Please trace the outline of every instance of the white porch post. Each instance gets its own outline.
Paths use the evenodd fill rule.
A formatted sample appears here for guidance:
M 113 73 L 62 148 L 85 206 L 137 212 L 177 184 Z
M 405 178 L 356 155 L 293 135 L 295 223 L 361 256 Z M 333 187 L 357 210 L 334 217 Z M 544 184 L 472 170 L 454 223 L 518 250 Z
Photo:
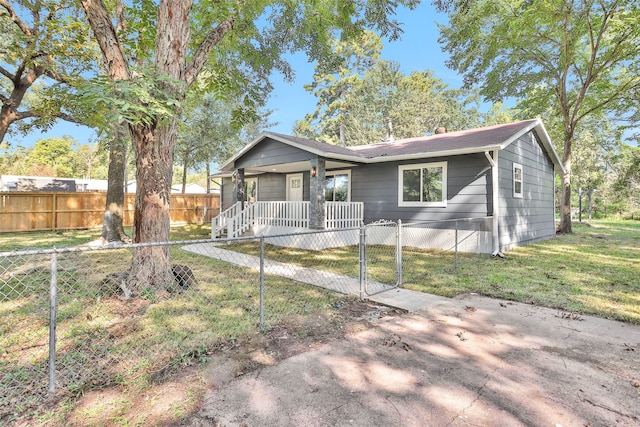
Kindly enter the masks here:
M 309 227 L 312 229 L 325 229 L 325 195 L 324 191 L 325 171 L 325 159 L 321 158 L 311 159 L 310 180 L 310 200 Z

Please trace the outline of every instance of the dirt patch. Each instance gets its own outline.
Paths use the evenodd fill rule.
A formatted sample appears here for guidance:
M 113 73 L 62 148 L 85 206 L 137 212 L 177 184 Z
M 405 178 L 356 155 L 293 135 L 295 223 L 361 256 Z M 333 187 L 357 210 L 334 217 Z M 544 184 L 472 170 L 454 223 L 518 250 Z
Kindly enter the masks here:
M 163 372 L 156 376 L 152 384 L 141 384 L 139 388 L 112 387 L 88 392 L 75 404 L 63 423 L 79 426 L 120 424 L 146 426 L 167 425 L 182 425 L 198 419 L 194 414 L 199 411 L 205 394 L 212 389 L 219 389 L 235 379 L 260 370 L 302 353 L 318 349 L 326 344 L 372 328 L 379 322 L 388 320 L 402 315 L 402 311 L 345 297 L 332 307 L 311 315 L 294 315 L 263 333 L 258 332 L 244 339 L 222 345 L 217 350 L 198 355 L 196 359 L 205 362 L 185 367 L 177 372 Z M 145 311 L 148 304 L 141 304 L 129 309 L 133 312 Z
M 231 362 L 235 366 L 232 370 L 233 375 L 237 377 L 265 366 L 273 365 L 280 361 L 301 353 L 319 348 L 325 344 L 368 329 L 374 326 L 377 322 L 387 320 L 401 315 L 402 311 L 391 308 L 349 298 L 345 298 L 331 308 L 319 313 L 307 316 L 297 315 L 290 316 L 287 321 L 276 325 L 263 334 L 257 333 L 245 340 L 225 349 L 219 355 Z
M 521 303 L 511 303 L 477 296 L 463 295 L 452 299 L 443 299 L 418 313 L 399 316 L 372 323 L 371 327 L 278 362 L 213 385 L 205 394 L 199 412 L 178 425 L 193 427 L 232 427 L 264 425 L 295 426 L 373 425 L 434 426 L 504 425 L 513 426 L 545 425 L 568 426 L 639 426 L 640 370 L 640 327 L 585 315 L 581 316 Z

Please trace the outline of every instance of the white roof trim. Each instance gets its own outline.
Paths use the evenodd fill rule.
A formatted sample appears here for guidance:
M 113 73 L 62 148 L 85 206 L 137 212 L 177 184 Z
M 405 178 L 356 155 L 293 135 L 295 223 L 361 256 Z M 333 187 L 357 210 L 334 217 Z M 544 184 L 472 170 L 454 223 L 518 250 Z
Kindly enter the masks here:
M 422 158 L 430 158 L 479 153 L 487 151 L 500 150 L 504 149 L 519 138 L 534 129 L 537 131 L 541 141 L 555 166 L 562 172 L 564 172 L 564 168 L 560 159 L 541 120 L 538 118 L 533 121 L 527 126 L 523 128 L 501 143 L 478 147 L 467 148 L 424 153 L 417 153 L 366 158 L 355 155 L 352 156 L 339 153 L 328 152 L 317 148 L 295 142 L 281 135 L 268 132 L 263 132 L 256 138 L 220 166 L 221 173 L 230 165 L 264 139 L 269 138 L 293 147 L 319 156 L 337 160 L 367 164 L 376 163 L 381 163 L 393 161 L 414 160 Z
M 538 118 L 529 125 L 513 135 L 501 144 L 498 149 L 502 150 L 527 133 L 534 129 L 537 131 L 541 141 L 555 166 L 557 166 L 562 173 L 564 173 L 564 167 L 554 147 L 541 119 Z

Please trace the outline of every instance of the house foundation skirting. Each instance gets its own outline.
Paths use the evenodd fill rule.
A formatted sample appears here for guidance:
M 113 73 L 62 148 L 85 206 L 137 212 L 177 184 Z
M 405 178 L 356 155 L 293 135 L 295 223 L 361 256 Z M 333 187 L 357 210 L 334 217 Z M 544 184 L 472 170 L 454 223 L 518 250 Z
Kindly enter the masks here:
M 301 228 L 263 225 L 265 226 L 255 225 L 252 230 L 254 235 L 258 236 L 262 235 L 265 236 L 265 243 L 277 246 L 298 248 L 308 250 L 321 250 L 329 248 L 358 245 L 359 241 L 359 229 L 336 230 L 318 231 L 311 233 L 309 228 Z

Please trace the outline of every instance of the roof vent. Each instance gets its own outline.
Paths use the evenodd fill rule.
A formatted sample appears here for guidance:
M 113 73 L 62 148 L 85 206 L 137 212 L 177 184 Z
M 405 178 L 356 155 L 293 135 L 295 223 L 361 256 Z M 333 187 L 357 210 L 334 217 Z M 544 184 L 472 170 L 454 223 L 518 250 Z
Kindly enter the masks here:
M 445 127 L 439 127 L 435 129 L 435 134 L 440 134 L 447 133 L 447 128 Z

